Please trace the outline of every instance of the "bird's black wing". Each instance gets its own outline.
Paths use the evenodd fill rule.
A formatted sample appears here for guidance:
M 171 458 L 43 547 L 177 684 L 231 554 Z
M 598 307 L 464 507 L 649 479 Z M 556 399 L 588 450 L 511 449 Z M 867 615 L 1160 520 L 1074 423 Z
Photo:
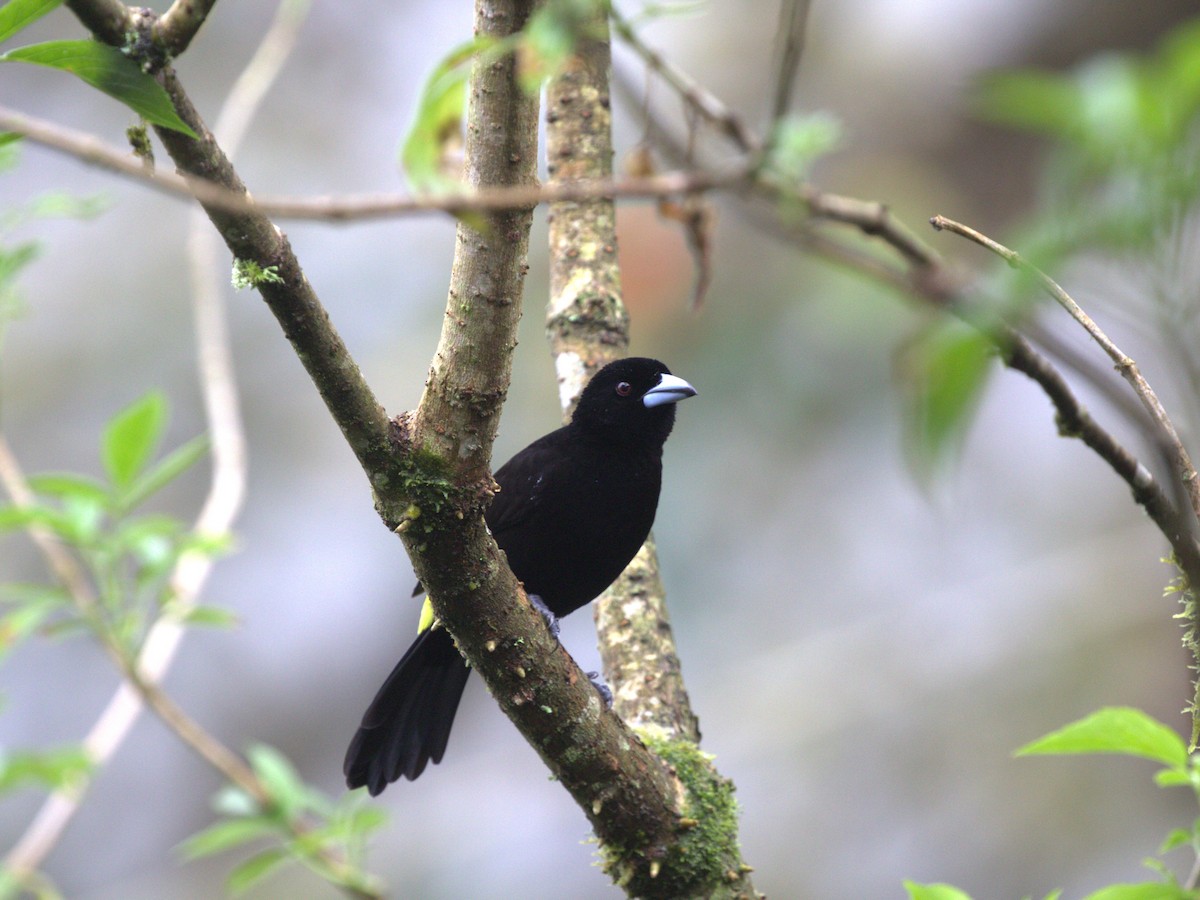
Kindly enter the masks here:
M 494 478 L 501 487 L 483 516 L 494 537 L 503 545 L 502 535 L 528 521 L 538 510 L 549 486 L 553 485 L 564 476 L 569 466 L 567 431 L 565 426 L 535 441 L 517 454 L 495 472 Z

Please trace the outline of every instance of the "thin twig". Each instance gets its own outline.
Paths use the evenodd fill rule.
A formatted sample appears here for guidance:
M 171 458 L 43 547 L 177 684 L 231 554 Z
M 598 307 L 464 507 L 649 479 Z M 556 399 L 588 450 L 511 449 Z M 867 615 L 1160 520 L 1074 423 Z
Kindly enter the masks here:
M 804 201 L 813 217 L 851 225 L 869 236 L 877 236 L 901 253 L 907 262 L 915 266 L 930 267 L 937 265 L 940 261 L 935 251 L 904 224 L 891 215 L 890 209 L 886 204 L 875 201 L 865 201 L 823 191 L 811 185 L 803 185 L 797 191 L 799 198 Z M 782 188 L 779 197 L 786 198 L 787 190 Z
M 96 608 L 97 599 L 87 576 L 76 560 L 47 528 L 35 523 L 27 527 L 27 532 L 49 565 L 54 576 L 66 589 L 76 606 L 84 614 L 90 617 Z M 4 436 L 0 432 L 0 483 L 15 507 L 22 508 L 32 506 L 36 501 L 16 457 Z
M 782 0 L 780 10 L 780 24 L 776 47 L 776 60 L 773 99 L 771 114 L 772 126 L 767 133 L 774 134 L 775 124 L 787 114 L 791 104 L 791 98 L 804 46 L 810 0 Z
M 732 140 L 743 153 L 753 156 L 761 150 L 763 143 L 733 110 L 689 75 L 668 61 L 660 54 L 646 45 L 629 22 L 612 6 L 610 12 L 614 30 L 629 47 L 655 72 L 680 95 L 688 106 Z
M 185 178 L 170 172 L 151 171 L 127 151 L 90 136 L 0 106 L 0 130 L 19 134 L 34 142 L 103 169 L 140 181 L 161 191 L 233 213 L 253 212 L 282 219 L 346 223 L 420 213 L 490 211 L 531 207 L 545 202 L 615 197 L 654 198 L 731 186 L 747 180 L 745 168 L 716 172 L 675 171 L 647 177 L 610 179 L 546 185 L 516 185 L 417 197 L 397 194 L 330 196 L 307 198 L 262 196 L 251 199 L 247 194 L 196 178 Z
M 1135 361 L 1121 350 L 1065 290 L 1044 272 L 1012 250 L 969 226 L 939 215 L 930 219 L 931 224 L 935 229 L 949 231 L 971 240 L 1002 258 L 1011 266 L 1033 275 L 1043 290 L 1065 309 L 1087 332 L 1112 360 L 1118 372 L 1130 385 L 1161 433 L 1162 439 L 1172 448 L 1178 477 L 1187 490 L 1193 516 L 1200 518 L 1200 479 L 1171 419 L 1152 388 L 1141 373 Z

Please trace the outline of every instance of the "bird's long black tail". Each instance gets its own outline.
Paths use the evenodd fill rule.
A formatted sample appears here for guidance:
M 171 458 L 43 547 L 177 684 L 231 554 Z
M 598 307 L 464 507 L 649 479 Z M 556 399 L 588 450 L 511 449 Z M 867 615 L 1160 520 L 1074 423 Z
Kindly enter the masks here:
M 445 628 L 430 628 L 421 633 L 389 675 L 367 710 L 346 754 L 343 770 L 350 789 L 366 785 L 371 795 L 377 795 L 402 775 L 410 780 L 417 778 L 429 762 L 438 763 L 442 759 L 458 705 L 470 671 Z

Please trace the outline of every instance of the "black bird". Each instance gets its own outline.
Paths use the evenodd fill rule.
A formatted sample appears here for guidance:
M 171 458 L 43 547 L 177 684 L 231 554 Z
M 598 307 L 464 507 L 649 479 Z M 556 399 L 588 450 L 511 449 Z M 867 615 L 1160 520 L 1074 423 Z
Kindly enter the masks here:
M 675 403 L 697 392 L 656 359 L 628 358 L 606 365 L 586 385 L 570 423 L 542 437 L 517 454 L 493 475 L 501 488 L 484 515 L 484 520 L 534 604 L 556 616 L 565 616 L 590 602 L 616 579 L 639 550 L 652 526 L 660 493 L 663 448 L 675 422 Z M 415 780 L 430 762 L 440 763 L 469 670 L 445 628 L 435 628 L 427 599 L 417 637 L 377 693 L 347 751 L 343 770 L 350 789 L 365 785 L 374 796 L 401 776 Z

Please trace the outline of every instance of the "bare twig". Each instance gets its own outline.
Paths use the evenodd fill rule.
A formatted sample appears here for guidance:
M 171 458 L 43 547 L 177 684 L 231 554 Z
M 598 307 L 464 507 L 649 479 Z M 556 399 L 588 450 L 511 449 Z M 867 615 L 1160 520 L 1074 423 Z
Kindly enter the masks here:
M 797 72 L 804 47 L 810 0 L 782 0 L 780 10 L 780 24 L 776 46 L 776 60 L 773 99 L 771 111 L 772 126 L 768 133 L 773 133 L 775 124 L 786 115 L 789 109 Z
M 936 253 L 911 230 L 892 215 L 887 205 L 876 201 L 864 201 L 827 192 L 810 185 L 804 185 L 798 189 L 799 196 L 808 207 L 810 214 L 816 219 L 825 219 L 851 225 L 867 235 L 881 238 L 899 252 L 910 265 L 922 267 L 932 267 L 940 262 Z M 786 188 L 780 196 L 786 197 Z
M 1172 450 L 1178 477 L 1187 490 L 1193 516 L 1200 517 L 1200 479 L 1170 417 L 1133 359 L 1123 352 L 1063 288 L 1037 267 L 1023 258 L 1016 252 L 968 226 L 939 215 L 929 220 L 936 230 L 946 230 L 964 237 L 982 246 L 1003 259 L 1011 266 L 1033 275 L 1043 290 L 1065 309 L 1088 333 L 1110 358 L 1118 372 L 1130 385 L 1160 432 L 1162 438 Z
M 744 153 L 751 156 L 757 154 L 763 146 L 762 142 L 733 110 L 689 75 L 669 62 L 660 54 L 646 45 L 628 20 L 621 15 L 615 8 L 611 6 L 610 13 L 614 30 L 627 45 L 682 98 L 687 105 L 703 118 L 732 140 L 737 148 Z
M 498 186 L 437 195 L 417 196 L 386 194 L 304 198 L 263 196 L 251 198 L 245 193 L 211 181 L 150 170 L 127 151 L 82 132 L 58 126 L 0 106 L 0 130 L 17 133 L 34 142 L 109 171 L 137 180 L 161 191 L 231 213 L 267 215 L 282 219 L 347 223 L 421 213 L 487 211 L 519 208 L 555 201 L 581 201 L 604 197 L 655 198 L 737 185 L 747 181 L 746 169 L 736 168 L 720 172 L 675 171 L 647 177 L 595 180 L 543 186 L 535 185 Z

